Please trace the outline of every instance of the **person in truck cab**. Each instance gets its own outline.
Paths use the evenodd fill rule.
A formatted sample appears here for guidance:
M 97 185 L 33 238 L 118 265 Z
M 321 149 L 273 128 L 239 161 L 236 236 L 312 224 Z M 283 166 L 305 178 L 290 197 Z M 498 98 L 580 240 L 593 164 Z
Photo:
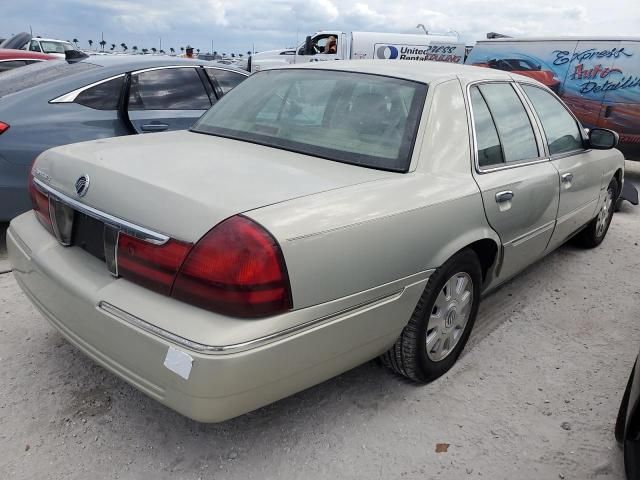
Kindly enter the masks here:
M 334 36 L 330 36 L 328 39 L 324 49 L 323 53 L 328 54 L 337 54 L 337 38 Z

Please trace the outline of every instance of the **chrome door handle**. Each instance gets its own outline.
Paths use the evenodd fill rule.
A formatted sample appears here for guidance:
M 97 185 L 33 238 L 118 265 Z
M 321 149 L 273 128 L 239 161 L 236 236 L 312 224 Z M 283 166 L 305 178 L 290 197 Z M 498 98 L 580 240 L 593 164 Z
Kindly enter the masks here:
M 496 202 L 500 203 L 509 201 L 513 199 L 514 195 L 513 191 L 503 191 L 496 193 L 495 197 L 496 201 Z
M 561 176 L 562 182 L 566 183 L 570 183 L 573 180 L 574 176 L 572 173 L 566 173 Z

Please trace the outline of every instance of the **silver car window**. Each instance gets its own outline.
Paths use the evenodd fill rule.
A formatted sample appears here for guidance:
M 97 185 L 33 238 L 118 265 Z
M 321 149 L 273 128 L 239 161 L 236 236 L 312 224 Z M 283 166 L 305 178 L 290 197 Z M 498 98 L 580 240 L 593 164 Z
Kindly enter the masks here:
M 541 122 L 547 141 L 551 155 L 559 154 L 583 149 L 582 137 L 577 122 L 562 104 L 551 94 L 543 89 L 528 85 L 521 85 L 527 96 L 531 102 Z
M 245 75 L 227 70 L 207 68 L 204 70 L 211 79 L 215 78 L 217 81 L 221 89 L 223 94 L 225 94 L 236 86 L 248 77 Z
M 131 78 L 129 101 L 129 110 L 201 110 L 208 109 L 211 105 L 210 99 L 200 78 L 195 68 L 164 68 L 133 74 Z
M 426 96 L 427 86 L 421 83 L 370 74 L 304 69 L 262 71 L 247 79 L 226 95 L 193 126 L 194 131 L 229 137 L 348 163 L 387 170 L 404 172 L 408 170 L 417 128 Z
M 498 165 L 504 163 L 504 158 L 500 142 L 495 125 L 485 101 L 477 87 L 471 87 L 471 98 L 476 141 L 478 157 L 478 166 L 483 167 Z
M 514 88 L 509 83 L 488 83 L 477 86 L 488 106 L 494 120 L 502 146 L 503 154 L 506 162 L 515 162 L 539 157 L 538 149 L 532 126 L 527 113 Z

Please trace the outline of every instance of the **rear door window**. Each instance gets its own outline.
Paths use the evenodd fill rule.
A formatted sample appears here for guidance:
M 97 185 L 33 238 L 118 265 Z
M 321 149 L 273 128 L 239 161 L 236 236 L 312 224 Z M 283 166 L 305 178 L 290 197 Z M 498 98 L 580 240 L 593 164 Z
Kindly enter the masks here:
M 548 92 L 536 87 L 528 85 L 522 85 L 522 87 L 533 106 L 541 122 L 545 134 L 551 156 L 559 154 L 583 149 L 582 137 L 580 132 L 580 128 L 577 122 L 564 106 L 552 95 Z
M 103 110 L 117 110 L 121 91 L 124 79 L 124 75 L 101 83 L 83 91 L 76 98 L 75 103 L 77 103 L 94 109 Z
M 203 84 L 195 68 L 165 68 L 138 73 L 131 76 L 131 82 L 129 100 L 129 110 L 204 110 L 210 108 L 211 102 Z
M 490 111 L 497 130 L 498 135 L 501 142 L 504 159 L 507 163 L 537 158 L 539 153 L 532 125 L 524 107 L 512 85 L 508 83 L 488 83 L 477 86 Z
M 246 78 L 248 77 L 245 75 L 227 70 L 216 69 L 210 68 L 205 68 L 205 71 L 209 77 L 213 80 L 215 78 L 219 85 L 222 90 L 222 93 L 225 94 L 232 89 Z
M 478 156 L 478 163 L 480 167 L 490 167 L 500 165 L 504 163 L 504 158 L 496 127 L 488 107 L 485 101 L 477 87 L 472 87 L 471 92 L 471 98 Z

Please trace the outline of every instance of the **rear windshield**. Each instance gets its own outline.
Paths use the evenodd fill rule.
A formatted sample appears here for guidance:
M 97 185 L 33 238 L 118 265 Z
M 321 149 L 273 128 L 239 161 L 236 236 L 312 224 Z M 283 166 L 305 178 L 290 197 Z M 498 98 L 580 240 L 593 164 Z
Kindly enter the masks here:
M 321 157 L 336 161 L 385 170 L 404 172 L 408 170 L 416 133 L 427 90 L 427 85 L 406 80 L 369 74 L 306 69 L 262 71 L 247 79 L 226 95 L 193 126 L 193 131 L 238 139 Z
M 24 90 L 56 79 L 98 67 L 97 65 L 83 62 L 74 63 L 70 64 L 62 60 L 51 60 L 36 63 L 23 67 L 11 70 L 0 75 L 0 97 Z

